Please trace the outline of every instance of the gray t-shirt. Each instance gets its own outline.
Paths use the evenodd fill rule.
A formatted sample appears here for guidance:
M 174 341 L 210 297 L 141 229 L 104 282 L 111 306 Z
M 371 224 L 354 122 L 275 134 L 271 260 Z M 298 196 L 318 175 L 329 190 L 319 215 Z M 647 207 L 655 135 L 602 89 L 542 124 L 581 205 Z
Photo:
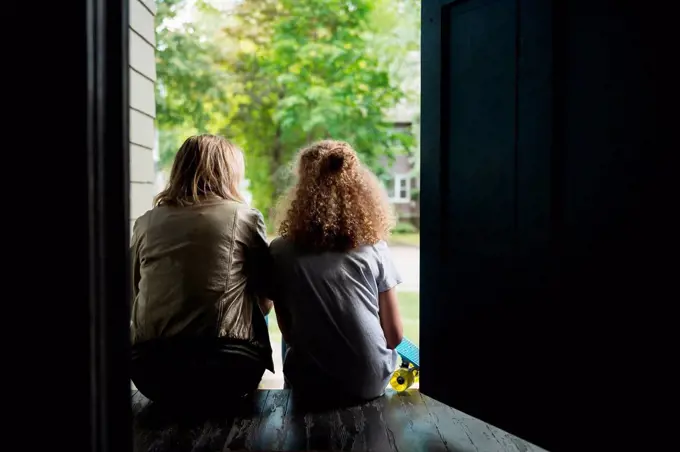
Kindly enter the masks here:
M 311 254 L 300 252 L 289 240 L 278 238 L 271 243 L 270 248 L 273 261 L 274 286 L 272 292 L 276 312 L 290 319 L 289 344 L 297 357 L 314 364 L 324 376 L 321 380 L 328 383 L 329 390 L 340 384 L 349 395 L 367 399 L 379 396 L 383 393 L 395 368 L 397 356 L 396 352 L 387 348 L 384 334 L 380 324 L 378 296 L 402 282 L 392 260 L 387 244 L 381 241 L 375 245 L 362 247 L 345 253 L 329 252 Z M 284 373 L 289 373 L 288 360 L 284 365 Z

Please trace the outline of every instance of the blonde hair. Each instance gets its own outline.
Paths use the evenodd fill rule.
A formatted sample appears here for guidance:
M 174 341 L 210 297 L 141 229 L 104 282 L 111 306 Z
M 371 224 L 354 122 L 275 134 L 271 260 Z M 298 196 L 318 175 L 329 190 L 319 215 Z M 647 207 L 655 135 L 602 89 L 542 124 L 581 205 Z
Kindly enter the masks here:
M 371 245 L 388 238 L 394 219 L 385 191 L 375 175 L 361 164 L 356 153 L 348 143 L 324 139 L 300 151 L 297 166 L 297 182 L 280 201 L 277 210 L 280 235 L 289 239 L 297 245 L 311 251 L 346 251 L 365 245 Z
M 183 143 L 176 155 L 171 171 L 167 187 L 155 197 L 154 203 L 157 207 L 163 205 L 181 207 L 196 204 L 208 197 L 213 197 L 240 202 L 245 202 L 239 191 L 238 187 L 244 176 L 244 160 L 241 150 L 225 138 L 213 135 L 200 135 L 190 137 Z

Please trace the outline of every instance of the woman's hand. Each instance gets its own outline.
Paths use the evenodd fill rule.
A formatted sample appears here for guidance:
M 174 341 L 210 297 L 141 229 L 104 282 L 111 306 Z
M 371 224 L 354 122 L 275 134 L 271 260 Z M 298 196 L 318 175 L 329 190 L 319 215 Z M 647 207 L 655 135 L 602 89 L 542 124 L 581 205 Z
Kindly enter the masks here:
M 269 314 L 273 306 L 273 301 L 267 298 L 260 297 L 258 303 L 259 306 L 262 312 L 265 316 Z

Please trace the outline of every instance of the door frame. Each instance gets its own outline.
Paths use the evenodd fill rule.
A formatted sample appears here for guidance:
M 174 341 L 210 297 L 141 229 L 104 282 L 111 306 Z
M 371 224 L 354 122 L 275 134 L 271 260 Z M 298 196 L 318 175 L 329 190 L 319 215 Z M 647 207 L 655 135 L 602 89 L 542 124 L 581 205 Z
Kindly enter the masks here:
M 88 287 L 89 303 L 89 368 L 90 376 L 89 399 L 91 426 L 90 439 L 92 451 L 124 452 L 132 449 L 129 367 L 129 317 L 131 292 L 129 282 L 129 84 L 129 11 L 128 0 L 88 0 L 85 4 L 87 92 L 86 110 L 88 222 L 87 248 L 89 259 Z

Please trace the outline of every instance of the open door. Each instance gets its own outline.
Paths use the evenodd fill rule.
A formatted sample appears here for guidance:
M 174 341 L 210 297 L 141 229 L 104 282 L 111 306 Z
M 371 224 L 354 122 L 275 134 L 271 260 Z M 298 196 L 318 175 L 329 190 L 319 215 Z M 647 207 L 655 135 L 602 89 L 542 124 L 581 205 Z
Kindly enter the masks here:
M 518 0 L 423 0 L 422 41 L 422 90 L 421 392 L 550 450 L 566 449 L 568 442 L 593 433 L 595 424 L 610 419 L 630 398 L 615 389 L 629 379 L 639 352 L 628 319 L 645 314 L 646 309 L 626 310 L 620 306 L 631 298 L 653 304 L 668 272 L 654 255 L 668 236 L 662 219 L 665 179 L 652 155 L 662 134 L 655 98 L 659 83 L 651 41 L 644 42 L 642 15 L 626 2 Z

